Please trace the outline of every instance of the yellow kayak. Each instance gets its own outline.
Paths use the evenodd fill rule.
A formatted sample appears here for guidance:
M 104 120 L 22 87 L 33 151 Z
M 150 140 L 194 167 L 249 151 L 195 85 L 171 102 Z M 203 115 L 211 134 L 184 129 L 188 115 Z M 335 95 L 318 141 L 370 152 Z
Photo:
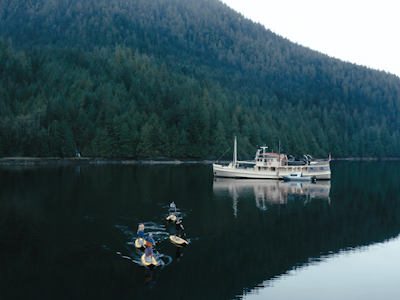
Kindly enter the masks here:
M 176 220 L 176 216 L 172 214 L 170 215 L 166 218 L 167 221 L 174 222 Z
M 155 268 L 157 266 L 157 262 L 153 256 L 148 256 L 146 260 L 145 254 L 143 254 L 141 258 L 141 262 L 147 267 L 151 269 Z
M 146 243 L 144 239 L 143 238 L 139 238 L 135 240 L 135 247 L 139 249 L 145 248 Z
M 186 240 L 175 235 L 170 235 L 170 238 L 171 242 L 172 242 L 179 246 L 186 246 L 188 244 L 187 240 Z

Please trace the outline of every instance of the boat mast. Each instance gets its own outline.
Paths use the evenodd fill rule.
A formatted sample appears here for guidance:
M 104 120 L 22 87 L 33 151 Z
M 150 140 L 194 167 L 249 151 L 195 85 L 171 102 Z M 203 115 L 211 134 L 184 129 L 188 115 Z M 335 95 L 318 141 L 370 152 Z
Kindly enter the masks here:
M 236 168 L 237 162 L 237 140 L 235 135 L 234 146 L 234 152 L 233 159 L 234 165 Z

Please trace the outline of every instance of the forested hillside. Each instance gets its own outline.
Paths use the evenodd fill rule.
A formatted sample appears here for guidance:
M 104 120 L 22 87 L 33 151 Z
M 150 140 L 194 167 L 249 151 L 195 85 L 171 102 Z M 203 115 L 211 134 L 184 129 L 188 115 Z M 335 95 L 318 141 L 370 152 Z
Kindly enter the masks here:
M 385 156 L 400 156 L 400 80 L 397 76 L 340 61 L 293 43 L 250 21 L 217 0 L 1 0 L 0 5 L 0 156 L 74 156 L 77 150 L 87 156 L 118 157 L 147 157 L 160 156 L 182 158 L 218 157 L 232 146 L 233 137 L 237 135 L 241 154 L 254 155 L 256 145 L 268 144 L 270 150 L 278 151 L 279 139 L 285 151 L 297 155 L 308 153 L 317 156 Z

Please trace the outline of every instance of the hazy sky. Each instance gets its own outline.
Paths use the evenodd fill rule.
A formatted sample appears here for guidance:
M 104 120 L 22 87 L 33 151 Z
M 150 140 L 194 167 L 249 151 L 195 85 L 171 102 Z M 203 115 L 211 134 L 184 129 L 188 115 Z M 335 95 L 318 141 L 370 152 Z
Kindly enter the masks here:
M 289 39 L 294 42 L 342 60 L 395 74 L 400 77 L 400 0 L 394 0 L 337 0 L 333 1 L 323 0 L 220 0 L 246 17 L 260 23 L 277 34 Z

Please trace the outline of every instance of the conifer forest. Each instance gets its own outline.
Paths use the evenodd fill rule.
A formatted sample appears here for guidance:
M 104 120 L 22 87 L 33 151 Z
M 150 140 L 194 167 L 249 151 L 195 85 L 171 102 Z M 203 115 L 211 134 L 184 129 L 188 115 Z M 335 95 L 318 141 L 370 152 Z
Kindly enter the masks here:
M 162 157 L 173 158 L 218 158 L 228 149 L 233 147 L 233 138 L 237 136 L 240 156 L 253 156 L 257 146 L 268 145 L 270 151 L 278 152 L 278 142 L 284 152 L 299 156 L 305 154 L 326 158 L 331 153 L 333 157 L 400 157 L 400 78 L 395 75 L 339 60 L 291 42 L 259 24 L 247 19 L 218 0 L 1 0 L 0 5 L 0 156 L 63 157 L 75 156 L 77 152 L 89 157 L 136 158 Z

